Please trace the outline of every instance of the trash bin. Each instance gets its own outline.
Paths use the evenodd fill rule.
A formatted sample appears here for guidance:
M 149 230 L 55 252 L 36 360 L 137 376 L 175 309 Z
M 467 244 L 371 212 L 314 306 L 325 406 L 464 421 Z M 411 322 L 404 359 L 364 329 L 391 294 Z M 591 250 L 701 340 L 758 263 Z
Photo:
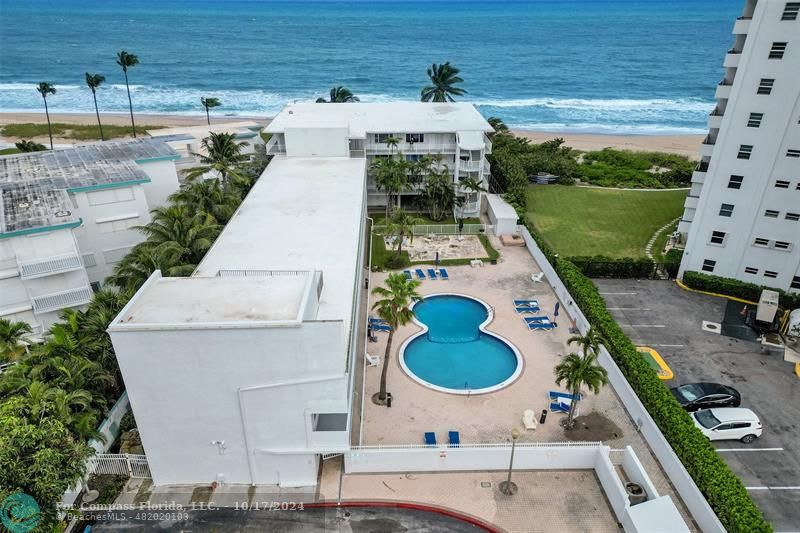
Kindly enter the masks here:
M 632 506 L 643 502 L 647 500 L 647 494 L 643 487 L 636 483 L 632 482 L 628 482 L 625 486 L 629 501 Z

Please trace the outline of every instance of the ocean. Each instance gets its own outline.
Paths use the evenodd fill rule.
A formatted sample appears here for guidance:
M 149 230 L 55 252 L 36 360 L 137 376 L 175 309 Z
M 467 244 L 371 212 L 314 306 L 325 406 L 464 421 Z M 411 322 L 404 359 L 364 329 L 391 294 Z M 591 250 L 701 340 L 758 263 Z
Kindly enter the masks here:
M 431 63 L 449 61 L 460 68 L 468 94 L 461 99 L 477 104 L 484 115 L 502 117 L 508 125 L 521 129 L 591 133 L 644 134 L 704 133 L 725 53 L 732 43 L 731 29 L 743 3 L 737 0 L 605 0 L 459 1 L 423 0 L 397 1 L 153 0 L 0 0 L 0 111 L 40 111 L 43 105 L 34 85 L 42 80 L 54 83 L 58 92 L 47 99 L 52 112 L 94 112 L 91 95 L 83 80 L 85 71 L 106 75 L 107 81 L 97 92 L 101 112 L 127 111 L 123 73 L 115 63 L 115 53 L 122 48 L 138 55 L 141 63 L 129 72 L 135 112 L 147 113 L 200 114 L 200 96 L 215 96 L 223 102 L 214 114 L 273 116 L 285 103 L 325 96 L 332 85 L 346 85 L 364 101 L 416 100 L 427 79 L 425 70 Z

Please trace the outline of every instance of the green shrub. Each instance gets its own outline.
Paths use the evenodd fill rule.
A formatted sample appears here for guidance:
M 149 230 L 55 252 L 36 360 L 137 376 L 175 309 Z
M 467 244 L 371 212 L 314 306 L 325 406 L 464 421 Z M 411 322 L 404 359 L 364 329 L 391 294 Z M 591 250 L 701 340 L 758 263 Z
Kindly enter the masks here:
M 771 532 L 772 528 L 750 497 L 741 481 L 721 458 L 710 442 L 695 426 L 687 412 L 683 410 L 674 398 L 610 314 L 595 285 L 569 260 L 558 258 L 553 249 L 545 243 L 528 227 L 529 231 L 588 320 L 604 338 L 608 351 L 643 404 L 726 529 L 732 533 Z
M 734 279 L 721 277 L 692 271 L 686 271 L 683 276 L 682 281 L 687 287 L 698 290 L 716 293 L 743 299 L 758 302 L 762 290 L 767 289 L 774 290 L 779 293 L 781 306 L 790 309 L 800 308 L 800 294 L 786 292 L 782 290 L 760 285 L 749 283 Z
M 617 278 L 621 279 L 632 278 L 637 279 L 650 278 L 654 276 L 657 265 L 649 259 L 645 258 L 620 258 L 616 259 L 600 255 L 599 256 L 583 257 L 571 257 L 568 260 L 575 264 L 584 275 L 590 278 Z
M 578 173 L 583 180 L 596 185 L 607 187 L 651 188 L 669 188 L 689 184 L 695 163 L 684 156 L 659 152 L 638 152 L 606 148 L 602 150 L 583 153 L 583 163 L 578 166 Z

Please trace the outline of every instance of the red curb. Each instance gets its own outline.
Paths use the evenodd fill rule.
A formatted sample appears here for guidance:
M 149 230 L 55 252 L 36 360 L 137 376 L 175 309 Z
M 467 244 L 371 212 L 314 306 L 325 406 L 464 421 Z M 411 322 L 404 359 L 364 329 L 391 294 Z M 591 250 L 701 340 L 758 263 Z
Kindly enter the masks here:
M 351 507 L 357 508 L 362 507 L 370 508 L 373 507 L 409 509 L 430 512 L 456 519 L 480 528 L 491 533 L 505 533 L 505 530 L 499 528 L 478 518 L 464 514 L 445 508 L 422 504 L 407 502 L 364 501 L 346 501 L 339 504 L 336 502 L 322 502 L 303 504 L 307 507 L 330 508 L 340 507 L 344 508 Z

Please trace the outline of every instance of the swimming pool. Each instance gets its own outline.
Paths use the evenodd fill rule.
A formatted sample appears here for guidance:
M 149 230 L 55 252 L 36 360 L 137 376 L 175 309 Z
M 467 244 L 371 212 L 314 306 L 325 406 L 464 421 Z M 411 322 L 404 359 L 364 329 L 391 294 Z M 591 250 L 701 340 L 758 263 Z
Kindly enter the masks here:
M 515 380 L 522 368 L 521 358 L 516 348 L 500 337 L 483 329 L 492 319 L 492 309 L 483 302 L 471 297 L 455 294 L 433 294 L 413 304 L 415 320 L 424 330 L 405 341 L 400 350 L 400 363 L 405 372 L 414 380 L 432 389 L 459 394 L 470 394 L 490 392 L 506 386 Z

